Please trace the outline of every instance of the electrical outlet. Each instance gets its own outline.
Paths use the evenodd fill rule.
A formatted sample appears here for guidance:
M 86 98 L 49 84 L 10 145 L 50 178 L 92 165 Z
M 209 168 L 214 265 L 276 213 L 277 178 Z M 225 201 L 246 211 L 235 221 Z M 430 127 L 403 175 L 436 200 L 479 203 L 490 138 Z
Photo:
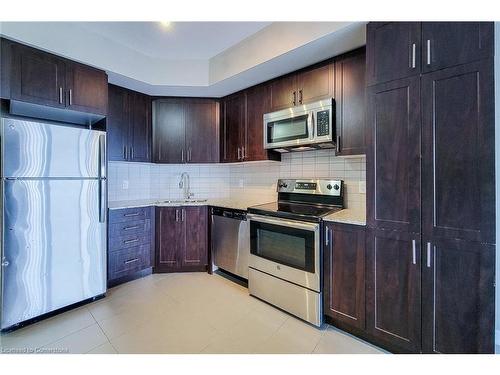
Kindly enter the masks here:
M 364 194 L 366 194 L 366 181 L 359 181 L 359 189 L 358 187 L 359 193 Z
M 122 188 L 123 190 L 127 190 L 129 187 L 129 181 L 127 180 L 123 180 L 122 183 Z

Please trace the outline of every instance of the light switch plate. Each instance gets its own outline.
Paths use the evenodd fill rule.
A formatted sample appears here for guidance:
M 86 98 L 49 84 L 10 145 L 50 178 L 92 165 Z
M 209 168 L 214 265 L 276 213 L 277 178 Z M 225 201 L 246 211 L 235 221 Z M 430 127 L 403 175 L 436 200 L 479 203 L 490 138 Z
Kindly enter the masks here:
M 359 187 L 358 189 L 360 194 L 366 194 L 366 181 L 359 181 Z
M 123 190 L 127 190 L 129 187 L 129 181 L 127 180 L 123 180 L 122 184 L 122 188 Z

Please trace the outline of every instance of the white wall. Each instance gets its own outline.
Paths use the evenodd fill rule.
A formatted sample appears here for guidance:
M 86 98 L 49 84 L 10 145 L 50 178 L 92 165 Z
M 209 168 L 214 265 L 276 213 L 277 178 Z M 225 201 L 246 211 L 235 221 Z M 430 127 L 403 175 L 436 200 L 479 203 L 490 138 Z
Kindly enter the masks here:
M 163 165 L 144 163 L 110 162 L 108 172 L 109 177 L 108 196 L 110 201 L 145 199 L 182 199 L 182 190 L 177 187 L 181 173 L 185 171 L 189 173 L 191 181 L 191 187 L 195 198 L 227 199 L 244 197 L 246 201 L 265 203 L 276 199 L 276 182 L 278 178 L 328 178 L 343 179 L 346 186 L 346 207 L 357 208 L 365 207 L 365 194 L 359 192 L 360 185 L 364 191 L 366 168 L 366 162 L 364 157 L 352 158 L 347 159 L 335 157 L 333 150 L 318 151 L 295 153 L 283 155 L 282 162 L 255 162 L 251 163 L 194 165 Z M 124 189 L 124 182 L 129 186 Z
M 500 23 L 495 21 L 495 164 L 496 186 L 496 242 L 500 241 Z M 497 245 L 496 258 L 496 340 L 496 352 L 500 354 L 500 252 Z

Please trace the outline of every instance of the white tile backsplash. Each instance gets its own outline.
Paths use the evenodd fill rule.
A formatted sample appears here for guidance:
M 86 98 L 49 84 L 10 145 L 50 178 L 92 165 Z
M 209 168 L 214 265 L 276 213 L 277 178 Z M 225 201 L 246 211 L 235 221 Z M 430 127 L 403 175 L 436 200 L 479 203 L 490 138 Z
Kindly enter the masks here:
M 109 181 L 108 192 L 110 201 L 145 199 L 182 199 L 182 189 L 178 188 L 181 172 L 188 172 L 190 176 L 191 190 L 196 198 L 220 199 L 244 196 L 254 201 L 274 201 L 276 197 L 276 182 L 278 178 L 322 178 L 343 179 L 345 183 L 345 203 L 348 208 L 359 208 L 364 207 L 366 200 L 360 181 L 366 181 L 366 160 L 364 156 L 353 158 L 344 158 L 336 157 L 333 150 L 314 151 L 283 154 L 281 162 L 256 162 L 229 164 L 168 165 L 144 163 L 109 162 L 108 171 Z

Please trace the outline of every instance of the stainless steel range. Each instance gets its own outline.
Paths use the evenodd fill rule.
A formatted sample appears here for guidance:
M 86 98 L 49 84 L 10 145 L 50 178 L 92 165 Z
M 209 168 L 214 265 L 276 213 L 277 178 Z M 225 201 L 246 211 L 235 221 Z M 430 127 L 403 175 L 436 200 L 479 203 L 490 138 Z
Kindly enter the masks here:
M 251 252 L 249 266 L 249 293 L 317 326 L 322 324 L 321 263 L 320 228 L 323 217 L 343 208 L 343 182 L 339 180 L 300 180 L 280 179 L 277 184 L 278 202 L 249 207 L 247 217 L 250 221 L 250 238 Z

